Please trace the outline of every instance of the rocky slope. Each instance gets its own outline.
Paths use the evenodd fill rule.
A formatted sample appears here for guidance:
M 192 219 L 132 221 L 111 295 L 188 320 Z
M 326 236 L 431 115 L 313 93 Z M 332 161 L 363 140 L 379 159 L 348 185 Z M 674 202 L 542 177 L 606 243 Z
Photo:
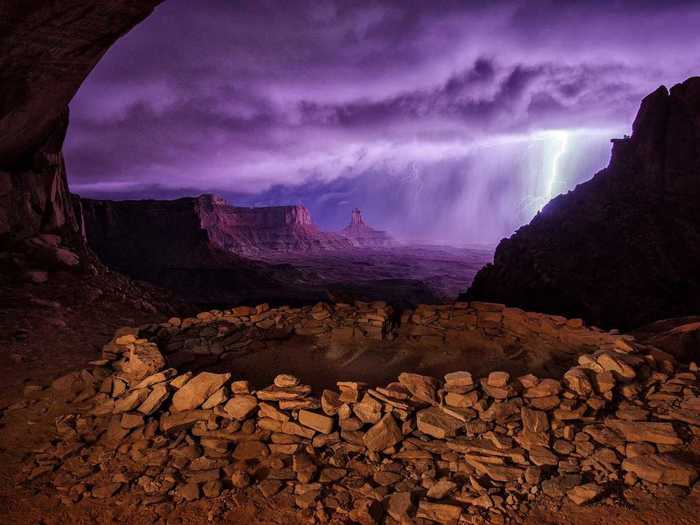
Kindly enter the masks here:
M 350 224 L 339 233 L 351 241 L 353 246 L 367 248 L 371 248 L 390 247 L 395 245 L 395 242 L 387 232 L 373 229 L 364 222 L 360 210 L 356 208 L 352 212 Z
M 634 501 L 634 491 L 663 495 L 665 490 L 683 498 L 697 488 L 698 471 L 690 447 L 700 430 L 700 387 L 697 365 L 683 366 L 657 350 L 639 345 L 631 338 L 597 332 L 598 344 L 578 356 L 577 364 L 558 377 L 513 376 L 498 369 L 479 379 L 467 371 L 453 371 L 440 378 L 406 372 L 384 387 L 345 379 L 318 394 L 292 374 L 278 374 L 271 385 L 262 388 L 229 372 L 178 372 L 158 348 L 169 347 L 180 353 L 207 343 L 225 352 L 241 352 L 241 339 L 288 325 L 309 327 L 308 335 L 346 329 L 344 319 L 370 329 L 370 338 L 390 331 L 389 312 L 384 304 L 336 305 L 319 304 L 312 308 L 271 310 L 265 306 L 202 313 L 193 318 L 119 330 L 90 367 L 56 379 L 47 393 L 39 384 L 25 387 L 25 401 L 7 410 L 21 415 L 32 407 L 46 407 L 50 398 L 69 400 L 74 411 L 56 418 L 57 438 L 33 454 L 24 465 L 25 482 L 40 492 L 58 495 L 69 508 L 81 502 L 107 499 L 121 506 L 172 504 L 182 509 L 203 498 L 213 510 L 222 502 L 261 495 L 274 502 L 278 513 L 290 507 L 316 523 L 521 523 L 536 507 L 603 502 L 609 509 Z M 464 303 L 405 312 L 407 325 L 448 324 L 452 329 L 493 331 L 512 330 L 502 304 Z M 594 331 L 562 318 L 555 329 L 563 335 Z M 511 308 L 510 323 L 536 322 L 536 315 Z
M 700 78 L 694 77 L 668 90 L 663 86 L 644 99 L 634 123 L 632 137 L 615 141 L 609 166 L 569 193 L 555 198 L 528 224 L 498 245 L 493 263 L 479 271 L 465 298 L 497 301 L 534 310 L 581 317 L 606 327 L 633 327 L 659 319 L 700 313 L 700 140 Z

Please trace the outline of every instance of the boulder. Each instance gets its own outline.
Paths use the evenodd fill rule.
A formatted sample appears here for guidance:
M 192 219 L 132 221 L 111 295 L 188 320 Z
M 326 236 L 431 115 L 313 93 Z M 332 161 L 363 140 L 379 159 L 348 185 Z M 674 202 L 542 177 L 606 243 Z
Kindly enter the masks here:
M 675 431 L 672 424 L 668 423 L 654 422 L 631 421 L 612 419 L 605 420 L 605 426 L 615 431 L 624 437 L 625 441 L 636 442 L 646 442 L 664 445 L 679 445 L 683 442 L 678 436 Z
M 148 396 L 138 408 L 138 411 L 146 416 L 151 415 L 157 410 L 170 395 L 169 391 L 166 385 L 162 384 L 156 384 L 151 390 Z
M 453 482 L 446 479 L 438 481 L 434 484 L 428 489 L 427 496 L 432 499 L 437 500 L 443 499 L 456 489 L 457 484 Z
M 134 410 L 142 404 L 149 395 L 149 390 L 147 389 L 131 390 L 123 397 L 115 401 L 114 413 L 118 414 Z
M 129 351 L 127 359 L 122 368 L 130 383 L 133 384 L 137 383 L 161 370 L 165 367 L 165 360 L 155 344 L 134 344 L 134 347 Z
M 597 363 L 606 371 L 610 372 L 614 375 L 616 379 L 625 380 L 633 380 L 636 376 L 635 370 L 620 357 L 608 352 L 604 352 L 596 358 Z
M 582 505 L 591 501 L 592 501 L 598 497 L 604 492 L 604 488 L 594 483 L 588 483 L 586 484 L 577 486 L 567 491 L 567 497 L 573 502 L 578 505 Z
M 314 412 L 307 410 L 299 410 L 298 419 L 301 424 L 305 426 L 313 429 L 323 434 L 329 434 L 333 431 L 334 423 L 333 418 Z
M 510 379 L 510 374 L 506 372 L 500 371 L 494 371 L 489 374 L 486 381 L 486 385 L 493 387 L 501 388 L 506 386 Z
M 465 424 L 458 419 L 447 414 L 438 407 L 431 407 L 420 411 L 416 415 L 416 421 L 417 429 L 424 434 L 429 435 L 438 439 L 444 439 L 455 436 L 457 430 Z
M 582 397 L 589 397 L 593 392 L 593 385 L 588 376 L 585 369 L 581 367 L 575 367 L 568 370 L 564 375 L 564 383 L 570 390 Z
M 275 386 L 282 388 L 294 387 L 299 385 L 300 382 L 298 378 L 292 375 L 286 374 L 280 374 L 275 377 L 273 382 Z
M 474 381 L 471 373 L 464 371 L 450 372 L 444 376 L 445 385 L 448 390 L 459 391 L 474 388 Z
M 173 395 L 171 409 L 174 412 L 192 410 L 202 405 L 207 399 L 230 379 L 231 373 L 219 374 L 206 372 L 202 372 L 191 379 Z
M 388 515 L 396 521 L 400 523 L 412 523 L 411 515 L 416 507 L 413 504 L 410 492 L 396 492 L 389 496 L 386 501 L 386 510 Z
M 557 396 L 562 390 L 560 381 L 548 378 L 540 381 L 535 385 L 526 389 L 523 396 L 530 399 L 539 398 L 544 398 L 552 396 Z
M 383 405 L 381 403 L 368 394 L 365 394 L 361 402 L 354 404 L 352 408 L 356 416 L 364 423 L 369 423 L 373 424 L 378 422 L 381 418 Z
M 268 446 L 264 443 L 260 441 L 253 441 L 243 441 L 237 444 L 233 454 L 233 458 L 239 460 L 243 461 L 255 459 L 260 459 L 269 456 L 270 452 Z
M 197 422 L 206 420 L 211 412 L 202 410 L 188 410 L 170 414 L 166 414 L 161 417 L 160 422 L 160 427 L 163 433 L 176 432 L 191 427 Z
M 236 395 L 227 402 L 224 406 L 224 410 L 234 419 L 242 421 L 246 419 L 254 412 L 258 405 L 258 401 L 255 396 L 249 395 Z
M 331 390 L 323 390 L 321 397 L 321 407 L 325 414 L 329 416 L 333 416 L 337 414 L 338 410 L 342 404 L 340 400 L 340 395 L 336 392 Z
M 399 375 L 399 382 L 417 399 L 424 402 L 432 404 L 437 403 L 436 391 L 438 384 L 436 378 L 413 373 L 403 373 Z
M 425 519 L 442 524 L 454 524 L 458 522 L 462 513 L 462 510 L 460 506 L 438 503 L 434 503 L 427 500 L 420 500 L 418 507 L 416 517 Z
M 386 414 L 382 419 L 368 430 L 363 437 L 363 442 L 370 451 L 381 451 L 393 446 L 403 439 L 403 435 L 394 418 L 391 414 Z

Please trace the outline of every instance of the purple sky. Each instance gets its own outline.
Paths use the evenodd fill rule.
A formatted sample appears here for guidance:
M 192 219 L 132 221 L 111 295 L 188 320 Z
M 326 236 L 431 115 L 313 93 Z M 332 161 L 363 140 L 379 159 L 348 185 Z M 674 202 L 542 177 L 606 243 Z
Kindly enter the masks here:
M 700 72 L 700 4 L 696 1 L 432 1 L 214 0 L 167 0 L 153 15 L 114 46 L 85 83 L 71 105 L 72 121 L 65 149 L 73 192 L 98 198 L 173 197 L 210 191 L 225 195 L 233 204 L 262 205 L 302 202 L 310 208 L 317 223 L 331 230 L 343 226 L 355 205 L 363 208 L 367 221 L 403 238 L 457 243 L 497 241 L 527 220 L 548 198 L 581 182 L 607 163 L 610 137 L 628 132 L 641 98 L 660 84 L 670 85 Z

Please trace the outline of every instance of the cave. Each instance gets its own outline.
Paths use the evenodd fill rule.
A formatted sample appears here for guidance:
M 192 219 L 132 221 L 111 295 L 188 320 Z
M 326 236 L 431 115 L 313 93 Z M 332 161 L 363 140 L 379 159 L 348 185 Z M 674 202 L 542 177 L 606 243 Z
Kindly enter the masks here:
M 662 520 L 693 522 L 700 496 L 700 373 L 697 360 L 700 325 L 700 76 L 655 91 L 643 98 L 629 137 L 614 140 L 609 165 L 568 193 L 553 197 L 527 224 L 499 243 L 492 261 L 472 259 L 474 277 L 451 286 L 463 294 L 443 301 L 428 288 L 388 280 L 360 299 L 353 288 L 316 288 L 303 284 L 296 257 L 252 263 L 244 257 L 266 243 L 276 246 L 369 244 L 384 250 L 394 241 L 354 209 L 342 236 L 318 231 L 304 206 L 292 205 L 258 213 L 209 195 L 141 205 L 80 198 L 70 193 L 62 149 L 70 121 L 68 104 L 100 59 L 117 40 L 152 14 L 160 0 L 7 0 L 0 7 L 0 340 L 5 351 L 0 354 L 0 498 L 9 522 L 240 523 L 578 523 Z M 254 232 L 259 224 L 294 225 L 288 238 L 263 238 Z M 122 239 L 139 228 L 140 241 L 126 247 Z M 168 251 L 176 246 L 183 257 L 173 266 Z M 177 227 L 165 229 L 157 216 L 164 216 Z M 134 254 L 155 264 L 140 267 Z

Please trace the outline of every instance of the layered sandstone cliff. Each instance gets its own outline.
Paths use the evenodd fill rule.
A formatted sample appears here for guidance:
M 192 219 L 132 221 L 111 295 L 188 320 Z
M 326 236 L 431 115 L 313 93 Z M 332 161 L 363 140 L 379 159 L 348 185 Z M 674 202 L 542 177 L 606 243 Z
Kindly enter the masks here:
M 360 210 L 356 208 L 352 212 L 350 224 L 340 232 L 342 236 L 346 237 L 351 241 L 353 246 L 360 247 L 374 248 L 389 247 L 394 246 L 396 243 L 387 232 L 374 229 L 365 223 Z
M 196 206 L 202 227 L 207 230 L 211 240 L 226 250 L 240 255 L 253 256 L 273 252 L 303 252 L 352 248 L 351 242 L 339 235 L 320 231 L 313 222 L 308 209 L 300 205 L 247 208 L 230 206 L 222 199 L 212 195 L 204 195 L 197 198 Z
M 299 301 L 318 299 L 318 295 L 312 295 L 294 284 L 297 279 L 294 269 L 287 267 L 276 267 L 244 259 L 221 244 L 223 215 L 217 219 L 216 212 L 211 209 L 216 199 L 211 196 L 196 198 L 186 198 L 169 201 L 148 200 L 119 202 L 76 198 L 75 203 L 80 212 L 83 228 L 89 245 L 109 267 L 131 276 L 175 291 L 182 299 L 199 304 L 237 303 L 254 298 L 259 301 L 272 297 L 276 300 Z
M 291 252 L 303 253 L 351 248 L 351 243 L 340 235 L 322 232 L 314 225 L 307 209 L 302 206 L 287 206 L 256 208 L 242 208 L 230 206 L 222 199 L 212 194 L 168 201 L 158 200 L 111 201 L 75 198 L 88 246 L 110 267 L 136 278 L 148 281 L 177 291 L 182 298 L 197 303 L 233 303 L 252 300 L 298 301 L 317 300 L 324 295 L 322 291 L 309 289 L 298 282 L 302 280 L 295 269 L 283 264 L 273 265 L 248 259 L 257 256 Z
M 274 252 L 303 252 L 352 248 L 351 242 L 339 235 L 320 231 L 313 223 L 309 211 L 301 205 L 251 208 L 231 206 L 218 196 L 203 195 L 195 198 L 184 198 L 171 201 L 148 200 L 116 201 L 81 199 L 85 231 L 90 245 L 108 262 L 120 266 L 123 258 L 131 259 L 151 246 L 162 247 L 154 256 L 158 260 L 164 257 L 171 261 L 173 257 L 189 266 L 195 266 L 211 258 L 211 248 L 236 256 L 252 256 Z M 202 250 L 208 254 L 203 257 Z
M 593 323 L 609 327 L 628 328 L 658 319 L 700 313 L 700 146 L 700 76 L 673 87 L 670 92 L 663 86 L 643 100 L 630 138 L 615 140 L 609 166 L 567 194 L 556 197 L 527 225 L 499 244 L 493 262 L 480 271 L 465 296 L 470 299 L 497 301 L 534 310 L 582 317 Z

